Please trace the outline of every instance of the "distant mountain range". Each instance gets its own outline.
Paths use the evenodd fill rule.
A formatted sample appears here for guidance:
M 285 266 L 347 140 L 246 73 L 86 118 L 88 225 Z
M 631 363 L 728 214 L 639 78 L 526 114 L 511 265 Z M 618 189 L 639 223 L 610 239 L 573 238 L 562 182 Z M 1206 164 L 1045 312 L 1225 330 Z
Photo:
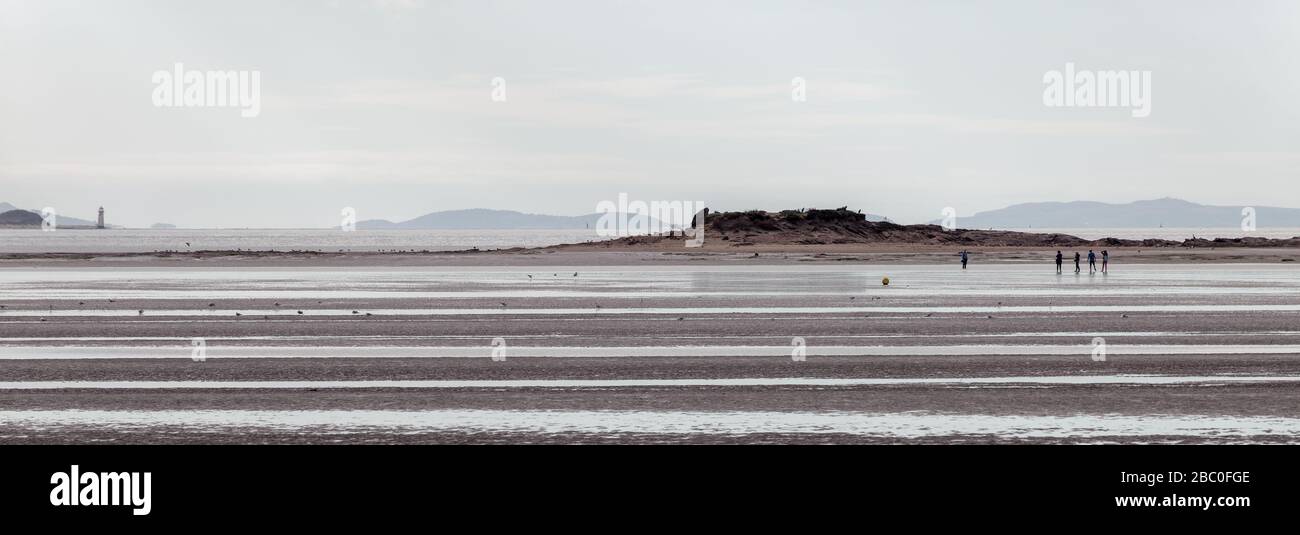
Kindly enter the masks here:
M 963 217 L 959 214 L 956 223 L 958 228 L 975 229 L 1092 228 L 1239 228 L 1243 220 L 1243 206 L 1220 206 L 1204 205 L 1173 198 L 1163 198 L 1118 204 L 1085 201 L 1025 203 Z M 1254 206 L 1256 228 L 1300 227 L 1300 209 L 1262 206 Z
M 58 213 L 56 217 L 57 225 L 61 227 L 83 227 L 87 226 L 92 227 L 96 226 L 97 222 L 92 220 L 88 220 L 71 217 Z M 21 210 L 36 214 L 35 225 L 40 225 L 41 219 L 40 210 L 21 209 L 6 202 L 0 202 L 0 215 L 16 210 Z M 10 215 L 9 217 L 15 219 L 29 220 L 30 218 L 23 216 Z M 111 227 L 114 225 L 107 225 Z
M 596 228 L 596 224 L 602 215 L 598 213 L 580 216 L 559 216 L 523 213 L 517 211 L 482 209 L 467 209 L 435 212 L 404 221 L 396 222 L 380 219 L 365 220 L 357 222 L 357 229 L 561 229 L 569 229 Z
M 1087 201 L 1023 203 L 967 216 L 958 215 L 957 227 L 971 229 L 1155 228 L 1235 228 L 1240 226 L 1244 217 L 1242 206 L 1223 206 L 1205 205 L 1172 198 L 1163 198 L 1118 204 Z M 357 223 L 357 229 L 409 229 L 432 230 L 481 229 L 595 229 L 603 214 L 598 213 L 576 216 L 563 216 L 523 213 L 516 211 L 477 208 L 434 212 L 408 220 L 395 222 L 381 219 L 364 220 Z M 1265 206 L 1254 206 L 1256 228 L 1300 227 L 1300 209 Z M 58 224 L 62 227 L 94 227 L 96 221 L 72 217 L 59 213 Z M 9 214 L 0 224 L 24 226 L 40 221 L 21 214 Z M 20 209 L 6 202 L 0 202 L 0 215 Z M 867 221 L 891 221 L 885 217 L 873 214 L 863 214 Z M 39 216 L 39 210 L 25 210 Z M 169 228 L 164 223 L 153 228 Z M 938 219 L 931 224 L 941 224 Z

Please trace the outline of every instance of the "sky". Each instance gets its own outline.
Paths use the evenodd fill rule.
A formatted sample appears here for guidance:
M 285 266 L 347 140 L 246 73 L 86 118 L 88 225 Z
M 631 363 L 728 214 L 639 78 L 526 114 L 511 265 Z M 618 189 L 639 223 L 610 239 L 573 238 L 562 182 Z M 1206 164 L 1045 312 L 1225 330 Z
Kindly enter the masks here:
M 162 222 L 188 227 L 325 227 L 339 224 L 342 207 L 353 207 L 359 219 L 404 220 L 437 210 L 483 207 L 562 215 L 592 214 L 600 201 L 618 199 L 702 201 L 715 210 L 852 207 L 907 223 L 939 219 L 947 206 L 963 216 L 1022 202 L 1085 200 L 1121 202 L 1170 196 L 1208 204 L 1300 207 L 1300 2 L 830 1 L 487 1 L 389 0 L 255 1 L 122 1 L 0 0 L 0 201 L 87 219 L 103 204 L 110 223 L 136 227 Z M 177 64 L 196 71 L 258 71 L 260 113 L 244 118 L 238 108 L 155 106 L 156 74 Z M 1047 106 L 1044 76 L 1069 64 L 1078 70 L 1150 72 L 1150 115 L 1135 118 L 1128 107 Z

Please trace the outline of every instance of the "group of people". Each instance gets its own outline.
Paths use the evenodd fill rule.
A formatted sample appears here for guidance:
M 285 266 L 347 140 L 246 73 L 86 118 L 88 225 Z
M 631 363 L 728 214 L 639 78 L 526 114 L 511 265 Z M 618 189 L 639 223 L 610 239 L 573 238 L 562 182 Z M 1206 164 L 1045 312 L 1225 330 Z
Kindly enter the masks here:
M 1089 266 L 1090 274 L 1098 271 L 1096 263 L 1097 255 L 1093 250 L 1089 250 L 1087 257 Z M 1109 254 L 1107 250 L 1103 250 L 1101 253 L 1102 262 L 1100 270 L 1102 273 L 1106 273 L 1108 269 L 1108 264 Z M 1063 257 L 1062 252 L 1058 250 L 1055 257 L 1056 263 L 1056 271 L 1058 274 L 1062 273 L 1062 269 Z M 1075 273 L 1081 273 L 1080 263 L 1081 257 L 1080 253 L 1076 251 L 1074 255 Z
M 1101 266 L 1099 271 L 1096 263 L 1097 253 L 1090 249 L 1087 255 L 1090 273 L 1094 273 L 1098 271 L 1104 273 L 1108 272 L 1108 266 L 1109 254 L 1107 250 L 1101 250 Z M 1055 257 L 1056 267 L 1056 271 L 1058 274 L 1062 273 L 1062 266 L 1064 258 L 1062 252 L 1058 250 Z M 968 264 L 969 256 L 968 251 L 963 249 L 959 254 L 962 269 L 966 269 Z M 1077 250 L 1074 254 L 1075 273 L 1081 273 L 1081 255 Z

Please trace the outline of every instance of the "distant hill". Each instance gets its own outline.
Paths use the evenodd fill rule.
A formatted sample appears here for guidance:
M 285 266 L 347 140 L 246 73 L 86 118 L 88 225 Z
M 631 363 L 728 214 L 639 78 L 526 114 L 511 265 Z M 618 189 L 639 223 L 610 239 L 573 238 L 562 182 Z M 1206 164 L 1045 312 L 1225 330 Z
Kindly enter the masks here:
M 43 219 L 41 215 L 26 210 L 14 209 L 5 210 L 5 206 L 0 206 L 0 225 L 9 226 L 30 226 L 39 227 Z
M 596 228 L 596 223 L 602 215 L 598 213 L 580 216 L 561 216 L 521 213 L 516 211 L 483 209 L 466 209 L 430 213 L 413 219 L 399 222 L 377 219 L 361 221 L 357 223 L 357 229 L 571 229 Z
M 1239 227 L 1242 221 L 1242 206 L 1220 206 L 1204 205 L 1173 198 L 1165 198 L 1118 204 L 1085 201 L 1065 202 L 1042 202 L 1018 204 L 996 210 L 981 212 L 965 217 L 957 216 L 957 227 L 972 229 L 1085 228 L 1228 228 Z M 1262 206 L 1255 206 L 1256 228 L 1300 227 L 1300 209 Z

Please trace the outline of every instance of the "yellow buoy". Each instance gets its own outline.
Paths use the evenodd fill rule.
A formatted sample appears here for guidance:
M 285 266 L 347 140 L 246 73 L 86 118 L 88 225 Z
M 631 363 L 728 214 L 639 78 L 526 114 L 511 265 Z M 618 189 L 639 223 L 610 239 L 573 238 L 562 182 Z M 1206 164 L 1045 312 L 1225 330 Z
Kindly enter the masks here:
M 884 277 L 882 280 L 882 285 L 887 286 L 888 286 L 890 281 L 888 277 Z

